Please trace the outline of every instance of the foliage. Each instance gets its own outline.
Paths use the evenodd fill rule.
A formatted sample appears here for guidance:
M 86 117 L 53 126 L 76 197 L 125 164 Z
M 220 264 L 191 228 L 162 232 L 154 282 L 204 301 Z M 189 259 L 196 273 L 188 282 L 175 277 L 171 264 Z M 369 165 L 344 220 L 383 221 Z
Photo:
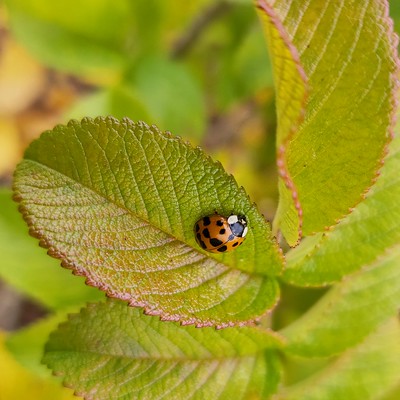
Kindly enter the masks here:
M 278 158 L 281 179 L 280 186 L 281 199 L 276 221 L 290 244 L 294 245 L 302 233 L 306 235 L 323 230 L 345 216 L 361 199 L 361 195 L 366 192 L 375 177 L 391 133 L 387 128 L 392 124 L 394 109 L 393 80 L 397 66 L 392 54 L 397 44 L 382 5 L 374 2 L 368 3 L 349 1 L 344 9 L 340 9 L 332 2 L 326 2 L 323 6 L 317 1 L 294 5 L 288 10 L 286 1 L 276 1 L 273 8 L 261 0 L 258 5 L 265 20 L 264 26 L 270 40 L 274 39 L 271 48 L 277 80 L 277 110 L 279 123 L 277 136 Z M 343 96 L 343 92 L 351 92 L 351 96 Z M 308 29 L 311 24 L 315 29 Z
M 279 380 L 279 362 L 277 353 L 273 350 L 281 346 L 280 340 L 268 331 L 250 327 L 216 330 L 211 328 L 197 329 L 193 327 L 182 327 L 173 323 L 165 323 L 143 315 L 136 310 L 116 302 L 109 302 L 105 304 L 90 305 L 78 315 L 74 315 L 53 334 L 47 346 L 44 361 L 55 371 L 65 375 L 65 383 L 76 388 L 78 393 L 96 393 L 96 399 L 108 399 L 112 390 L 115 398 L 132 398 L 149 397 L 149 386 L 153 397 L 165 396 L 169 398 L 185 398 L 189 397 L 200 399 L 213 396 L 242 399 L 252 397 L 263 398 L 276 391 Z M 101 328 L 105 325 L 116 325 L 119 329 L 110 329 L 106 332 Z M 117 377 L 114 371 L 119 371 Z
M 278 286 L 270 276 L 280 272 L 282 260 L 268 226 L 237 183 L 198 149 L 194 149 L 169 135 L 164 135 L 155 127 L 107 118 L 98 118 L 94 120 L 86 119 L 80 123 L 72 121 L 67 127 L 60 126 L 44 135 L 30 146 L 23 161 L 16 169 L 14 191 L 26 220 L 33 229 L 31 233 L 39 238 L 52 255 L 63 260 L 63 265 L 76 273 L 87 277 L 87 282 L 104 290 L 110 296 L 127 300 L 130 304 L 143 307 L 148 314 L 159 315 L 166 320 L 177 320 L 187 324 L 222 327 L 253 319 L 272 307 L 277 302 Z M 196 221 L 214 210 L 225 216 L 232 210 L 247 217 L 252 226 L 245 246 L 232 253 L 210 257 L 199 251 L 195 241 L 193 231 Z
M 271 81 L 265 53 L 254 24 L 255 12 L 246 1 L 198 2 L 210 17 L 221 14 L 222 23 L 212 22 L 214 35 L 191 38 L 197 44 L 188 49 L 182 36 L 167 55 L 164 43 L 173 41 L 166 33 L 197 18 L 195 1 L 184 10 L 175 3 L 115 1 L 84 2 L 76 19 L 70 17 L 71 2 L 62 1 L 51 7 L 42 1 L 8 0 L 10 19 L 17 37 L 46 64 L 80 75 L 101 89 L 75 106 L 70 115 L 112 113 L 115 117 L 75 120 L 46 132 L 29 146 L 14 175 L 14 196 L 33 236 L 66 267 L 114 299 L 99 303 L 101 292 L 87 286 L 43 256 L 26 236 L 7 192 L 1 193 L 0 228 L 6 261 L 0 272 L 8 282 L 58 314 L 8 337 L 7 347 L 21 363 L 37 374 L 44 374 L 37 361 L 42 344 L 46 342 L 43 362 L 80 396 L 89 399 L 137 398 L 197 398 L 356 399 L 397 398 L 400 392 L 398 307 L 400 301 L 399 192 L 400 139 L 395 131 L 399 65 L 396 41 L 386 2 L 345 0 L 340 8 L 333 2 L 276 0 L 272 6 L 264 0 L 255 3 L 268 42 L 275 82 L 277 117 L 277 164 L 279 176 L 279 202 L 272 229 L 248 195 L 223 168 L 203 151 L 164 131 L 168 129 L 201 140 L 207 114 L 203 93 L 208 86 L 211 109 L 229 110 L 256 90 Z M 194 240 L 193 227 L 198 218 L 216 211 L 226 216 L 233 212 L 246 215 L 250 229 L 244 245 L 229 254 L 212 254 L 201 250 Z M 287 301 L 298 285 L 308 295 L 310 286 L 324 288 L 306 311 L 305 297 L 300 307 Z M 208 76 L 204 56 L 210 42 L 215 46 L 225 43 L 219 57 L 211 56 L 216 73 Z M 160 127 L 123 118 L 127 111 L 134 118 L 157 123 Z M 258 175 L 258 187 L 268 186 L 269 182 Z M 283 235 L 291 249 L 273 235 Z
M 18 214 L 16 204 L 11 201 L 11 191 L 3 189 L 0 192 L 0 202 L 2 206 L 0 214 L 0 251 L 3 256 L 0 265 L 0 272 L 2 279 L 17 289 L 50 309 L 59 310 L 66 307 L 77 306 L 89 300 L 98 300 L 102 297 L 94 290 L 86 286 L 65 270 L 58 268 L 58 263 L 54 260 L 45 256 L 45 251 L 37 246 L 37 241 L 28 235 L 26 226 Z

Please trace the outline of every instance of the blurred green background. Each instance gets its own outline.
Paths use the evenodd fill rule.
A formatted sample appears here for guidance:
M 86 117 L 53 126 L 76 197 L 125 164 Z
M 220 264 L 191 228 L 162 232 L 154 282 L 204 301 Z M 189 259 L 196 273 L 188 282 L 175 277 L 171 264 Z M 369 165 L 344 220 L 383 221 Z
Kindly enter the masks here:
M 97 290 L 86 287 L 83 282 L 58 266 L 58 262 L 49 258 L 27 234 L 27 229 L 10 198 L 12 172 L 28 144 L 43 131 L 72 118 L 103 115 L 143 120 L 199 145 L 225 166 L 245 188 L 267 219 L 272 220 L 277 204 L 277 175 L 275 165 L 275 115 L 272 73 L 265 41 L 251 0 L 195 0 L 191 1 L 139 0 L 60 0 L 56 2 L 45 0 L 9 0 L 0 4 L 0 313 L 0 371 L 7 371 L 0 384 L 0 399 L 38 398 L 43 399 L 70 398 L 71 394 L 37 376 L 35 367 L 24 368 L 16 362 L 17 352 L 10 353 L 13 332 L 44 316 L 65 311 L 102 296 Z M 280 308 L 292 303 L 285 313 L 280 314 L 279 326 L 296 317 L 322 292 L 286 289 Z M 400 1 L 391 0 L 391 14 L 398 32 L 400 23 Z M 22 354 L 19 360 L 26 367 L 29 363 Z M 12 337 L 6 349 L 2 343 Z M 34 352 L 29 357 L 41 358 Z
M 80 119 L 85 116 L 111 115 L 145 121 L 187 139 L 216 156 L 257 201 L 268 217 L 273 215 L 276 205 L 276 176 L 274 166 L 274 140 L 275 120 L 271 69 L 266 46 L 251 0 L 172 2 L 157 0 L 99 0 L 73 1 L 61 0 L 50 6 L 47 0 L 11 0 L 1 10 L 3 48 L 9 56 L 3 56 L 0 83 L 0 123 L 3 127 L 2 136 L 0 174 L 5 182 L 27 144 L 44 130 L 74 118 Z M 267 184 L 260 185 L 260 179 Z

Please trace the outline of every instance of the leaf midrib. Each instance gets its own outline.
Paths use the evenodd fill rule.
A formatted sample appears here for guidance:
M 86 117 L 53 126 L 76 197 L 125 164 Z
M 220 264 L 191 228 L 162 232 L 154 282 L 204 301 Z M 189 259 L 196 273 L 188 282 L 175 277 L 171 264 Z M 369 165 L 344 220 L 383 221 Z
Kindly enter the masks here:
M 209 357 L 200 358 L 196 359 L 190 359 L 183 357 L 177 357 L 175 356 L 170 358 L 157 356 L 141 356 L 137 357 L 133 356 L 129 356 L 121 354 L 115 354 L 100 352 L 92 350 L 83 350 L 79 349 L 75 350 L 71 349 L 59 350 L 45 350 L 45 359 L 50 354 L 57 354 L 64 353 L 68 354 L 75 353 L 78 355 L 83 354 L 93 355 L 101 357 L 102 356 L 110 357 L 112 359 L 118 358 L 119 359 L 125 359 L 131 361 L 164 361 L 179 362 L 179 363 L 186 362 L 208 362 L 217 361 L 221 363 L 225 362 L 230 360 L 239 361 L 246 358 L 252 358 L 257 357 L 263 354 L 263 352 L 270 350 L 279 350 L 278 346 L 274 347 L 269 347 L 261 348 L 255 352 L 251 353 L 241 356 L 240 355 L 223 357 L 220 356 L 216 357 L 212 357 L 212 353 Z
M 127 214 L 131 215 L 143 222 L 144 224 L 149 225 L 160 231 L 164 234 L 184 244 L 194 251 L 203 256 L 207 258 L 210 258 L 216 261 L 221 265 L 229 269 L 235 270 L 247 275 L 256 277 L 260 277 L 264 279 L 268 278 L 272 279 L 269 276 L 259 273 L 251 271 L 245 271 L 231 266 L 224 263 L 219 259 L 209 255 L 201 252 L 197 249 L 190 245 L 187 241 L 183 240 L 168 232 L 158 227 L 152 223 L 135 214 L 133 210 L 127 208 L 125 204 L 121 204 L 117 201 L 112 200 L 108 198 L 103 194 L 91 187 L 71 178 L 70 176 L 51 167 L 43 163 L 38 161 L 31 158 L 25 158 L 22 162 L 27 161 L 37 165 L 41 168 L 44 168 L 53 173 L 57 174 L 66 178 L 75 184 L 78 184 L 85 189 L 94 193 L 98 196 L 106 200 L 106 202 L 118 207 L 127 212 Z

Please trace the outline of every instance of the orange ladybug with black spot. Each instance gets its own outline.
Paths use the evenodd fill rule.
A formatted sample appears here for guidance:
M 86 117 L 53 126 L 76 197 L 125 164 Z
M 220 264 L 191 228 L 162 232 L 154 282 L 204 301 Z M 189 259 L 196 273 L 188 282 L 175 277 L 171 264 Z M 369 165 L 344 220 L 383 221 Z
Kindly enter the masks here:
M 230 215 L 229 217 L 225 217 L 215 213 L 216 214 L 206 216 L 202 218 L 196 223 L 194 228 L 196 240 L 200 247 L 205 250 L 214 253 L 219 253 L 228 252 L 233 250 L 242 244 L 245 239 L 248 230 L 246 218 L 242 215 Z

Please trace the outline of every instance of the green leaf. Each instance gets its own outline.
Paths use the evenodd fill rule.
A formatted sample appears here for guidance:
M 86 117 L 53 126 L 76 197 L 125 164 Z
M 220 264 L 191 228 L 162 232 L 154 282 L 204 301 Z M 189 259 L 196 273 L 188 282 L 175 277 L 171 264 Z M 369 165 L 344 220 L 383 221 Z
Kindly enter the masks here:
M 333 2 L 323 2 L 316 0 L 305 2 L 281 0 L 275 1 L 273 8 L 264 0 L 258 0 L 258 4 L 270 45 L 276 83 L 278 123 L 278 164 L 281 180 L 279 187 L 281 195 L 275 225 L 281 229 L 289 244 L 294 245 L 302 233 L 308 235 L 332 225 L 349 213 L 349 209 L 361 201 L 365 192 L 370 188 L 380 166 L 393 127 L 399 62 L 396 50 L 397 43 L 388 14 L 387 4 L 378 1 L 364 2 L 345 0 L 339 6 Z
M 82 280 L 75 277 L 68 271 L 59 268 L 57 261 L 47 257 L 45 251 L 38 246 L 37 241 L 29 236 L 26 225 L 18 212 L 15 204 L 12 200 L 11 190 L 0 189 L 0 253 L 2 257 L 0 264 L 0 277 L 19 291 L 51 309 L 63 309 L 70 306 L 83 304 L 88 301 L 94 301 L 104 297 L 99 292 L 83 284 Z
M 349 347 L 358 343 L 391 316 L 396 315 L 400 302 L 400 247 L 398 246 L 385 257 L 368 268 L 358 272 L 334 287 L 325 295 L 304 315 L 286 328 L 280 332 L 287 340 L 286 350 L 291 353 L 306 357 L 324 357 L 339 353 Z
M 363 266 L 370 264 L 380 255 L 400 242 L 400 231 L 398 222 L 400 218 L 400 177 L 398 172 L 400 163 L 400 138 L 396 138 L 390 145 L 390 152 L 381 171 L 381 176 L 364 201 L 357 206 L 351 214 L 330 231 L 306 238 L 298 247 L 287 253 L 287 263 L 284 278 L 287 282 L 302 286 L 316 286 L 331 283 L 338 280 L 345 275 L 358 270 Z
M 168 129 L 186 137 L 200 137 L 204 133 L 206 116 L 205 113 L 205 106 L 202 93 L 198 84 L 194 77 L 184 65 L 161 57 L 147 57 L 136 64 L 134 74 L 132 78 L 133 87 L 143 104 L 145 104 L 157 125 L 164 129 Z
M 81 119 L 84 117 L 96 117 L 99 115 L 112 115 L 117 118 L 127 117 L 136 120 L 150 121 L 151 118 L 147 108 L 134 92 L 135 91 L 124 86 L 118 86 L 108 89 L 100 90 L 90 95 L 83 97 L 74 104 L 65 117 L 67 119 Z
M 52 3 L 45 0 L 38 0 L 34 2 L 27 0 L 8 0 L 7 4 L 13 32 L 17 37 L 32 53 L 46 64 L 61 70 L 68 71 L 89 77 L 98 76 L 107 81 L 113 81 L 121 74 L 126 64 L 125 54 L 127 39 L 131 34 L 133 18 L 129 1 L 123 0 L 88 0 L 81 2 L 74 0 L 62 0 Z
M 283 155 L 286 150 L 287 143 L 292 139 L 296 132 L 297 128 L 303 117 L 305 102 L 308 90 L 305 72 L 300 62 L 298 54 L 287 36 L 281 23 L 273 8 L 261 0 L 256 2 L 259 9 L 259 13 L 267 40 L 269 44 L 270 56 L 273 68 L 276 91 L 276 98 L 277 120 L 278 125 L 277 134 L 278 163 L 280 199 L 274 222 L 274 230 L 281 229 L 289 245 L 295 245 L 301 236 L 302 216 L 301 206 L 297 198 L 292 196 L 295 191 L 294 184 L 291 176 L 287 173 L 287 169 Z
M 400 31 L 400 3 L 396 0 L 391 0 L 389 1 L 390 9 L 390 15 L 393 20 L 394 24 L 394 28 L 397 33 L 399 33 Z
M 16 199 L 20 202 L 23 213 L 33 235 L 37 236 L 52 255 L 63 260 L 61 265 L 73 269 L 75 274 L 86 276 L 88 284 L 101 288 L 110 296 L 124 299 L 132 305 L 144 307 L 147 313 L 167 319 L 204 326 L 215 325 L 221 327 L 256 319 L 276 304 L 279 291 L 274 275 L 279 274 L 282 267 L 282 257 L 268 225 L 244 192 L 219 164 L 215 163 L 198 148 L 194 149 L 179 139 L 162 133 L 154 126 L 109 117 L 74 121 L 45 133 L 27 149 L 23 162 L 16 169 L 14 186 Z M 195 223 L 204 216 L 211 214 L 216 210 L 222 215 L 228 215 L 232 212 L 245 215 L 250 228 L 244 245 L 231 253 L 219 254 L 204 253 L 196 243 L 193 230 Z
M 353 400 L 376 400 L 398 386 L 400 374 L 400 365 L 399 361 L 400 355 L 400 324 L 397 317 L 393 317 L 383 324 L 360 345 L 346 352 L 323 369 L 310 377 L 294 385 L 284 389 L 275 399 L 280 400 L 336 400 L 340 399 Z
M 136 398 L 157 399 L 161 397 L 165 399 L 191 398 L 196 399 L 234 399 L 264 398 L 275 392 L 280 378 L 280 366 L 277 354 L 272 350 L 281 347 L 279 338 L 270 332 L 251 327 L 236 328 L 217 330 L 211 328 L 197 329 L 193 327 L 181 327 L 174 323 L 163 323 L 152 317 L 145 316 L 119 302 L 110 301 L 105 304 L 90 305 L 79 314 L 72 316 L 53 333 L 45 349 L 44 363 L 56 374 L 64 376 L 64 384 L 73 388 L 79 395 L 95 397 L 97 399 L 128 399 Z

